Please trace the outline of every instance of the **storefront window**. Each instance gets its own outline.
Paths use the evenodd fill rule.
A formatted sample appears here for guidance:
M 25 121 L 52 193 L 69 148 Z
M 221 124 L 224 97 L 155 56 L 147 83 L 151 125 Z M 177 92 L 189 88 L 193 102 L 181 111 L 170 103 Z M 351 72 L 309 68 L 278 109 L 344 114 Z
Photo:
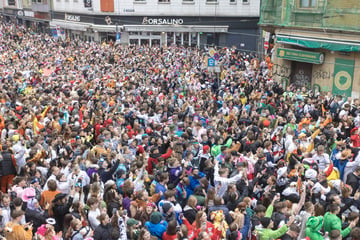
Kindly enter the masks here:
M 182 44 L 181 39 L 181 33 L 177 33 L 175 34 L 176 40 L 176 45 L 178 45 L 178 46 Z
M 138 39 L 130 39 L 129 43 L 131 44 L 129 45 L 138 45 Z
M 149 45 L 149 39 L 141 39 L 141 40 L 140 44 L 143 45 Z
M 151 40 L 152 42 L 152 47 L 156 47 L 160 46 L 160 40 L 158 39 L 153 39 Z
M 189 46 L 189 33 L 183 33 L 183 45 L 185 46 Z
M 174 33 L 172 32 L 167 32 L 167 46 L 170 46 L 174 44 Z
M 197 44 L 197 33 L 191 33 L 191 46 L 196 46 Z

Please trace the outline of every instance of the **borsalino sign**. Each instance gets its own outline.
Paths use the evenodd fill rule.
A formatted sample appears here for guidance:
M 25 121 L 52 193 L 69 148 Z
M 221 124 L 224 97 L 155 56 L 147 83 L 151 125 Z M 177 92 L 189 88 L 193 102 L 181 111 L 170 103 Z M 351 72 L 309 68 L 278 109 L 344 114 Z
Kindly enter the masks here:
M 182 25 L 183 23 L 183 19 L 179 18 L 176 19 L 172 18 L 152 18 L 144 17 L 142 23 L 144 25 Z

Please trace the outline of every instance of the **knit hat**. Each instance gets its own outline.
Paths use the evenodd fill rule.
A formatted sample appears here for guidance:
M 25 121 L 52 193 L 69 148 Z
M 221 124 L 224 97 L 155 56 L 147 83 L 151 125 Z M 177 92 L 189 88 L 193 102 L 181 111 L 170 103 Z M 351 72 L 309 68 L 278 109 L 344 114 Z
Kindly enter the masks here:
M 145 151 L 142 145 L 138 145 L 138 150 L 139 154 L 141 154 L 145 152 Z
M 264 119 L 266 120 L 263 120 L 263 125 L 264 127 L 268 127 L 270 125 L 270 121 L 268 119 Z
M 163 211 L 165 214 L 168 213 L 169 209 L 170 210 L 172 206 L 170 203 L 166 202 L 165 202 L 162 207 L 163 209 Z
M 271 221 L 271 218 L 265 217 L 264 217 L 260 219 L 260 222 L 263 227 L 266 228 L 268 227 Z
M 128 219 L 126 223 L 128 227 L 130 227 L 134 225 L 136 225 L 140 222 L 134 219 L 135 218 L 130 218 L 129 221 Z
M 150 222 L 154 224 L 157 224 L 161 222 L 162 218 L 162 216 L 160 212 L 153 212 L 150 216 Z
M 210 148 L 208 145 L 204 145 L 203 148 L 203 152 L 207 152 Z
M 310 228 L 314 231 L 318 231 L 322 228 L 323 224 L 323 218 L 322 216 L 314 217 L 316 216 L 313 216 L 309 217 L 309 218 L 306 223 L 306 227 Z

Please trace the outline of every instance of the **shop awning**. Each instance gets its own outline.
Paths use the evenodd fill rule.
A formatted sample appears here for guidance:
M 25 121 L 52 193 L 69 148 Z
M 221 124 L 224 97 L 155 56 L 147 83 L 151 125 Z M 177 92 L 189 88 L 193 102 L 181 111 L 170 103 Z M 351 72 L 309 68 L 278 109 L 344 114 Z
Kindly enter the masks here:
M 360 50 L 360 44 L 359 42 L 351 41 L 346 41 L 348 40 L 341 41 L 329 39 L 319 38 L 314 38 L 299 36 L 288 35 L 278 34 L 277 37 L 277 42 L 282 43 L 296 45 L 303 47 L 310 48 L 320 48 L 329 50 L 333 51 L 354 52 L 359 52 Z
M 91 27 L 94 31 L 103 32 L 116 32 L 116 25 L 92 25 Z M 122 26 L 118 26 L 118 30 L 120 31 L 124 28 Z
M 62 20 L 54 20 L 50 22 L 50 28 L 57 28 L 55 27 L 60 26 L 61 28 L 73 30 L 80 31 L 86 31 L 90 26 L 90 24 L 79 23 L 66 21 Z

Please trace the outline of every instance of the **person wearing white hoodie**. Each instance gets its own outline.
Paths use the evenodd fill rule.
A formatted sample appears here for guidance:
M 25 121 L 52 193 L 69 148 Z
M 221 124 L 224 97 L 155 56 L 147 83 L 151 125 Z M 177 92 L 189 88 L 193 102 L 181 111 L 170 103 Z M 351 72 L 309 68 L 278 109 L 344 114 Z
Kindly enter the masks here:
M 12 148 L 14 153 L 14 158 L 15 158 L 18 169 L 17 168 L 17 173 L 20 174 L 21 168 L 26 165 L 26 158 L 25 160 L 26 154 L 26 149 L 22 144 L 22 142 L 19 135 L 14 135 L 12 138 L 14 142 L 14 144 Z

